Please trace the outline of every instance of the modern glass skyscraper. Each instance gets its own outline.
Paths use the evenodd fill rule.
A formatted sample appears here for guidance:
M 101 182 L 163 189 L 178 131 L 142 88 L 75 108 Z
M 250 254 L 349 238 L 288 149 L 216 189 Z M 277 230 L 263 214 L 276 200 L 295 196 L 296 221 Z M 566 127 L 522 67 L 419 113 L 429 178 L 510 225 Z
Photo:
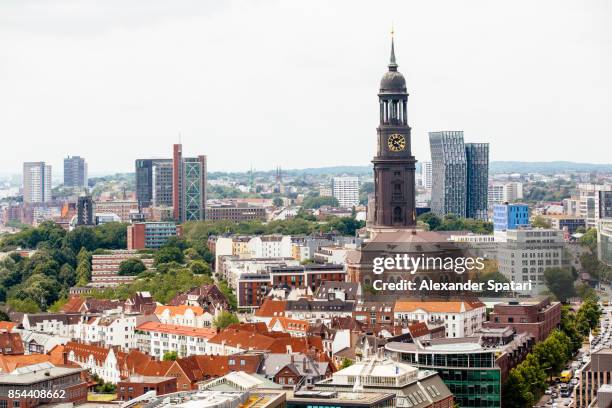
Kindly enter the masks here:
M 172 179 L 172 159 L 138 159 L 135 164 L 136 176 L 136 193 L 138 202 L 140 207 L 157 206 L 172 206 L 172 192 L 173 188 Z
M 69 187 L 87 187 L 87 164 L 85 161 L 85 159 L 78 156 L 70 156 L 64 159 L 64 186 Z
M 189 158 L 182 157 L 182 144 L 173 144 L 173 153 L 172 166 L 173 190 L 172 201 L 175 221 L 179 222 L 199 220 L 204 220 L 205 218 L 207 171 L 206 156 L 202 155 L 197 157 Z
M 487 220 L 488 196 L 488 179 L 489 157 L 489 143 L 466 143 L 465 146 L 467 167 L 467 187 L 466 192 L 467 194 L 466 201 L 467 206 L 466 211 L 466 217 L 476 219 Z
M 432 166 L 432 182 L 431 205 L 432 212 L 438 215 L 453 214 L 466 218 L 467 200 L 467 163 L 465 146 L 462 131 L 429 132 Z
M 203 220 L 205 216 L 206 192 L 205 194 L 206 182 L 206 156 L 200 156 L 192 158 L 183 158 L 183 178 L 182 182 L 183 206 L 181 213 L 181 222 L 186 221 L 192 221 Z
M 463 217 L 487 220 L 489 147 L 488 143 L 464 143 L 463 131 L 429 132 L 432 163 L 432 187 L 431 208 L 434 213 L 438 215 L 454 214 Z

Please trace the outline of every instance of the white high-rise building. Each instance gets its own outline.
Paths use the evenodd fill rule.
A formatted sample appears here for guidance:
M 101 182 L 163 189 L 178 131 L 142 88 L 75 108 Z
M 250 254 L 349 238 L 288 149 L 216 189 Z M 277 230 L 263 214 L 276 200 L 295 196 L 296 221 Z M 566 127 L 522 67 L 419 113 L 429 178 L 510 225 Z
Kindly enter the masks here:
M 600 217 L 600 192 L 612 191 L 612 185 L 608 184 L 579 184 L 578 187 L 579 210 L 578 212 L 581 217 L 585 218 L 585 222 L 586 228 L 597 228 Z
M 494 182 L 489 185 L 488 194 L 488 202 L 489 208 L 496 204 L 501 204 L 506 202 L 510 203 L 514 202 L 523 198 L 523 186 L 521 182 Z
M 421 168 L 421 175 L 422 185 L 424 188 L 431 189 L 432 187 L 432 163 L 433 162 L 429 161 L 427 162 L 423 162 Z
M 45 162 L 25 162 L 23 165 L 23 199 L 24 203 L 42 203 L 51 201 L 52 197 L 51 193 L 52 185 L 52 170 L 50 165 L 46 165 Z
M 359 204 L 359 181 L 358 177 L 350 176 L 344 176 L 342 177 L 334 177 L 332 180 L 332 191 L 333 195 L 338 201 L 341 208 L 350 208 Z

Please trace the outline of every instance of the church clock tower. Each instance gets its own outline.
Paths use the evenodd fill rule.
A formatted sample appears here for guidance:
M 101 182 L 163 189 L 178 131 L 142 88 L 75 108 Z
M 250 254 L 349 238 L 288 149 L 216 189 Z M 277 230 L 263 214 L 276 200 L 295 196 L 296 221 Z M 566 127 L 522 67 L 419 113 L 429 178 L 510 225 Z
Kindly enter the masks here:
M 377 152 L 372 161 L 374 168 L 374 182 L 375 186 L 374 197 L 375 202 L 371 219 L 375 227 L 410 228 L 416 226 L 415 186 L 415 159 L 411 152 L 411 129 L 408 124 L 407 117 L 407 102 L 408 96 L 405 79 L 401 73 L 397 71 L 398 66 L 395 59 L 394 42 L 392 37 L 390 64 L 381 81 L 380 90 L 378 95 L 380 108 L 380 121 L 377 131 Z

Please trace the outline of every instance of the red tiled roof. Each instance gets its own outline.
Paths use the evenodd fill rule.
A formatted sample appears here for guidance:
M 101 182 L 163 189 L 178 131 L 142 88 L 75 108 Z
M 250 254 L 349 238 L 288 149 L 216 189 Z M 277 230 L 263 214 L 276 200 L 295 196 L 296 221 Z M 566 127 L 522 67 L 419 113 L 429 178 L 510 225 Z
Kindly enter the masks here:
M 75 313 L 79 312 L 85 300 L 84 298 L 78 295 L 72 295 L 68 300 L 61 309 L 62 312 L 69 313 Z
M 270 350 L 276 339 L 266 335 L 250 331 L 233 328 L 227 328 L 209 340 L 209 343 L 221 344 L 225 344 L 232 347 L 240 348 L 246 350 Z
M 265 323 L 261 322 L 254 323 L 235 323 L 228 326 L 227 329 L 235 329 L 247 331 L 254 332 L 262 334 L 268 334 L 268 328 Z
M 395 312 L 412 312 L 416 310 L 423 310 L 429 313 L 460 313 L 462 310 L 469 311 L 485 305 L 481 302 L 467 301 L 456 300 L 458 301 L 397 301 L 395 304 Z
M 147 376 L 165 376 L 170 368 L 174 363 L 174 361 L 162 361 L 152 360 L 145 364 L 135 367 L 135 372 L 142 375 Z
M 184 326 L 165 324 L 154 322 L 146 322 L 136 327 L 137 330 L 153 332 L 157 332 L 203 338 L 209 339 L 213 337 L 217 334 L 215 329 L 205 328 L 196 328 L 188 326 Z
M 291 319 L 284 317 L 275 317 L 271 319 L 271 320 L 268 326 L 271 329 L 277 322 L 280 323 L 284 331 L 297 331 L 305 333 L 309 330 L 309 325 L 308 321 L 302 320 Z
M 287 302 L 288 301 L 268 299 L 265 299 L 263 303 L 255 313 L 256 316 L 263 317 L 273 317 L 284 316 L 285 311 Z
M 4 332 L 0 332 L 0 354 L 12 355 L 19 354 L 24 354 L 24 350 L 22 341 L 21 337 L 19 333 Z
M 415 322 L 408 325 L 408 328 L 412 337 L 414 338 L 423 336 L 429 333 L 429 330 L 425 322 Z
M 187 312 L 188 308 L 192 311 L 195 316 L 199 316 L 203 314 L 204 310 L 198 306 L 178 305 L 180 306 L 169 306 L 159 305 L 161 306 L 156 306 L 155 311 L 155 315 L 160 315 L 168 309 L 170 316 L 183 315 Z
M 76 358 L 80 361 L 87 361 L 90 355 L 92 355 L 97 364 L 101 366 L 106 359 L 110 350 L 109 348 L 75 342 L 68 342 L 64 347 L 65 352 L 69 353 L 73 352 Z
M 0 321 L 0 332 L 5 331 L 10 332 L 14 329 L 13 328 L 17 326 L 17 324 L 13 322 L 7 321 Z
M 31 354 L 27 355 L 0 355 L 0 372 L 7 373 L 12 371 L 17 368 L 34 364 L 45 362 L 49 362 L 51 358 L 49 355 L 43 354 Z

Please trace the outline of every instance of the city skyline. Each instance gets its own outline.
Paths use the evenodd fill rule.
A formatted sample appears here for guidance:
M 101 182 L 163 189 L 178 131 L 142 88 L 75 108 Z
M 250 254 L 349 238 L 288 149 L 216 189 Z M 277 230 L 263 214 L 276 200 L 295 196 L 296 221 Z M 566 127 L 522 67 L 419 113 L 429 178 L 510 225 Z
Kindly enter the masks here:
M 418 162 L 429 161 L 427 132 L 442 130 L 463 130 L 470 139 L 491 143 L 491 161 L 520 159 L 530 161 L 557 160 L 599 163 L 609 162 L 605 150 L 591 148 L 612 129 L 609 96 L 612 84 L 603 74 L 611 64 L 609 27 L 603 25 L 611 10 L 601 1 L 578 6 L 567 2 L 515 3 L 501 13 L 483 1 L 461 6 L 446 1 L 441 9 L 433 5 L 392 3 L 390 9 L 357 5 L 347 17 L 342 4 L 229 3 L 206 7 L 194 2 L 181 2 L 168 8 L 158 1 L 128 7 L 118 2 L 88 3 L 64 1 L 51 3 L 17 2 L 6 4 L 0 42 L 7 51 L 0 85 L 4 90 L 0 104 L 7 117 L 0 125 L 5 140 L 28 140 L 32 143 L 14 143 L 0 155 L 0 173 L 18 174 L 23 161 L 45 161 L 60 170 L 62 158 L 74 154 L 87 158 L 91 175 L 132 171 L 136 157 L 163 157 L 167 145 L 181 140 L 191 151 L 208 155 L 210 172 L 270 168 L 270 158 L 284 169 L 369 164 L 372 144 L 371 133 L 377 124 L 375 90 L 387 56 L 391 21 L 395 26 L 398 63 L 402 66 L 411 100 L 408 116 L 413 129 L 413 151 Z M 551 150 L 551 142 L 571 142 L 573 148 Z M 586 143 L 572 143 L 577 138 Z

